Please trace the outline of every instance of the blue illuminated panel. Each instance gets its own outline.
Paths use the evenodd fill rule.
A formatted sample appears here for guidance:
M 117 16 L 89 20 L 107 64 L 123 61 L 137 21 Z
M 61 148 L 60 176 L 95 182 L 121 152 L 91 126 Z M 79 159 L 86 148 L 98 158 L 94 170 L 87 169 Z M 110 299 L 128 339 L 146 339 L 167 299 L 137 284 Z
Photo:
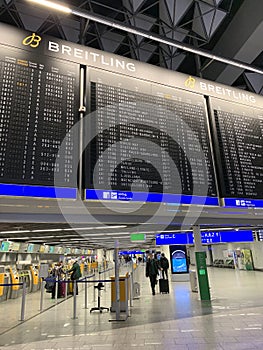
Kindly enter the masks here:
M 241 208 L 254 207 L 263 208 L 263 200 L 253 199 L 246 199 L 228 198 L 224 198 L 224 205 L 227 207 L 236 207 Z
M 123 191 L 101 190 L 97 190 L 87 189 L 86 192 L 86 200 L 103 200 L 122 201 L 145 202 L 159 202 L 170 203 L 185 204 L 204 205 L 217 206 L 219 205 L 218 198 L 214 197 L 191 196 L 187 195 L 166 194 L 158 193 L 133 192 Z
M 144 251 L 136 250 L 134 251 L 119 251 L 119 255 L 133 255 L 138 254 L 142 254 L 146 253 Z
M 228 243 L 235 242 L 253 242 L 253 234 L 251 230 L 245 230 L 239 231 L 233 230 L 235 231 L 209 231 L 201 232 L 202 244 Z M 169 245 L 190 244 L 194 244 L 194 238 L 192 232 L 183 232 L 181 233 L 164 233 L 156 235 L 156 245 Z
M 234 242 L 252 242 L 253 240 L 253 234 L 251 230 L 242 230 L 238 231 L 224 231 L 220 232 L 221 236 L 221 242 L 225 242 L 229 243 Z
M 0 184 L 0 196 L 16 196 L 46 198 L 57 198 L 72 199 L 76 199 L 77 195 L 77 189 L 73 188 L 60 188 L 45 186 L 18 185 L 4 184 Z
M 188 239 L 189 234 L 187 233 L 169 233 L 165 234 L 157 234 L 156 237 L 156 245 L 178 245 L 178 244 L 182 245 L 187 244 L 191 244 Z

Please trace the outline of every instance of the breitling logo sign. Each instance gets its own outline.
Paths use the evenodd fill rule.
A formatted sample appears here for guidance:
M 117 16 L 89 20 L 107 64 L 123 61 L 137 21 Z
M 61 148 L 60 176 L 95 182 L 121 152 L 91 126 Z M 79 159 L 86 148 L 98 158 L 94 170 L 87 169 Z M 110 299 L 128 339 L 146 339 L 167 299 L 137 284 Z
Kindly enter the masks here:
M 196 81 L 192 76 L 188 76 L 190 77 L 185 81 L 185 86 L 189 88 L 193 88 L 195 87 L 195 83 Z
M 34 33 L 31 34 L 33 35 L 28 36 L 24 39 L 22 43 L 23 43 L 23 45 L 32 47 L 33 48 L 37 48 L 39 46 L 42 39 L 42 38 Z

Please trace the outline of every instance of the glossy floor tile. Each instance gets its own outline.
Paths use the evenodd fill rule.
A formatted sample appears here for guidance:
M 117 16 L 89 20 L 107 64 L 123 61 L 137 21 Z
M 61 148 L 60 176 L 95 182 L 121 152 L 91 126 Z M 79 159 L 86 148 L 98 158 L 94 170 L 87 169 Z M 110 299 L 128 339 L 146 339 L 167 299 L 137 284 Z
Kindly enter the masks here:
M 129 308 L 130 316 L 125 320 L 125 313 L 121 313 L 122 321 L 111 321 L 116 318 L 116 313 L 106 312 L 100 313 L 96 312 L 90 313 L 90 309 L 98 304 L 94 292 L 93 284 L 88 289 L 88 309 L 85 309 L 85 294 L 83 289 L 77 297 L 76 319 L 73 319 L 73 297 L 43 312 L 35 311 L 35 315 L 26 312 L 26 321 L 15 325 L 9 319 L 17 319 L 19 300 L 0 304 L 1 319 L 0 328 L 0 349 L 44 350 L 59 349 L 63 350 L 82 349 L 96 350 L 101 349 L 147 349 L 206 350 L 219 349 L 223 350 L 248 349 L 263 349 L 263 334 L 262 330 L 263 318 L 263 273 L 254 271 L 240 271 L 228 269 L 208 268 L 211 291 L 211 301 L 201 302 L 197 293 L 191 292 L 189 282 L 170 282 L 170 294 L 157 294 L 152 297 L 149 281 L 144 275 L 145 266 L 139 266 L 134 279 L 141 284 L 141 294 L 139 299 L 133 300 L 133 306 Z M 102 306 L 110 307 L 112 303 L 110 283 L 102 292 L 101 301 Z M 51 296 L 45 295 L 45 305 L 52 304 Z M 35 301 L 31 305 L 38 305 L 39 292 L 34 294 Z M 123 273 L 129 268 L 123 267 Z M 12 328 L 8 331 L 8 322 Z M 30 304 L 25 308 L 30 311 Z M 28 295 L 28 299 L 33 295 Z

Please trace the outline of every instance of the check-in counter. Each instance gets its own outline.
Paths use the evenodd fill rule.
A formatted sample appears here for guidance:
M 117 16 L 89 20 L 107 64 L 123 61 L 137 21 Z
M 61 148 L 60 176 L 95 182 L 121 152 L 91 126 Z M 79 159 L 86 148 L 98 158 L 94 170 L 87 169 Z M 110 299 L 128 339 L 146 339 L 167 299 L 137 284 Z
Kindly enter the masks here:
M 17 270 L 16 266 L 11 266 L 9 267 L 10 277 L 10 283 L 12 283 L 13 284 L 10 289 L 10 298 L 13 299 L 17 298 L 19 294 L 20 285 L 18 284 L 20 283 L 19 278 L 19 274 Z
M 29 269 L 30 269 L 32 284 L 32 292 L 34 292 L 38 290 L 39 290 L 40 286 L 39 271 L 37 267 L 35 266 L 30 265 Z
M 8 292 L 10 287 L 8 286 L 4 286 L 1 284 L 9 284 L 10 282 L 10 273 L 6 271 L 5 266 L 0 266 L 0 302 L 3 301 L 7 300 L 8 296 Z
M 30 270 L 25 269 L 23 270 L 19 270 L 18 275 L 19 273 L 19 282 L 22 283 L 26 282 L 26 289 L 28 293 L 32 292 L 32 276 Z

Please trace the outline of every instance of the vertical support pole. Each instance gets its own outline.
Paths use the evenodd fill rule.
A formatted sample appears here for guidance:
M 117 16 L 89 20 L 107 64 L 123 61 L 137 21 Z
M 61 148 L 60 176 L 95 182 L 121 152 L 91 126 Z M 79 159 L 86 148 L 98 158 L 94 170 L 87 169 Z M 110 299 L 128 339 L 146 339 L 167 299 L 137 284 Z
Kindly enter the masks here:
M 133 282 L 132 274 L 134 273 L 131 273 L 129 277 L 130 283 L 130 294 L 129 292 L 130 296 L 130 307 L 134 306 L 133 305 L 133 284 L 132 280 Z
M 129 316 L 129 304 L 128 306 L 129 300 L 128 286 L 128 282 L 130 278 L 131 277 L 126 277 L 125 280 L 125 304 L 126 314 L 126 318 L 130 317 Z
M 105 267 L 104 268 L 103 275 L 103 279 L 106 280 L 106 276 Z M 104 283 L 105 287 L 104 289 L 106 293 L 106 289 L 107 283 Z
M 43 305 L 44 289 L 44 283 L 46 283 L 42 277 L 41 282 L 41 288 L 40 303 L 40 312 L 44 311 L 43 310 Z
M 65 299 L 69 298 L 68 297 L 68 275 L 66 272 L 65 279 L 66 282 L 65 287 Z
M 55 282 L 55 302 L 57 303 L 58 289 L 58 277 L 57 275 Z
M 83 176 L 82 171 L 83 173 L 83 161 L 82 157 L 83 153 L 83 132 L 84 128 L 83 123 L 83 119 L 85 115 L 86 110 L 85 103 L 85 71 L 84 67 L 80 67 L 80 95 L 79 110 L 80 114 L 79 127 L 79 152 L 80 156 L 78 166 L 79 167 L 78 174 L 78 192 L 77 197 L 80 201 L 81 200 L 83 195 L 82 192 L 82 188 Z
M 201 300 L 211 300 L 207 269 L 206 262 L 206 252 L 203 250 L 201 237 L 200 228 L 197 224 L 196 226 L 193 226 L 194 239 L 195 243 L 195 252 L 196 270 L 199 289 L 199 295 Z
M 76 294 L 77 286 L 77 282 L 75 279 L 73 282 L 73 319 L 74 319 L 78 318 L 76 316 Z
M 134 296 L 134 275 L 136 270 L 134 270 L 134 265 L 132 264 L 131 280 L 131 284 L 130 288 L 131 294 L 131 300 L 133 300 Z
M 115 264 L 115 290 L 116 294 L 115 298 L 116 306 L 116 319 L 117 321 L 120 320 L 120 292 L 119 273 L 119 266 L 118 251 L 119 243 L 117 239 L 115 242 L 114 256 Z
M 22 295 L 21 310 L 21 317 L 20 321 L 24 321 L 25 317 L 25 309 L 26 293 L 26 283 L 24 280 L 22 290 Z
M 87 277 L 85 277 L 85 309 L 89 308 L 88 307 L 88 292 L 87 287 L 88 289 Z

